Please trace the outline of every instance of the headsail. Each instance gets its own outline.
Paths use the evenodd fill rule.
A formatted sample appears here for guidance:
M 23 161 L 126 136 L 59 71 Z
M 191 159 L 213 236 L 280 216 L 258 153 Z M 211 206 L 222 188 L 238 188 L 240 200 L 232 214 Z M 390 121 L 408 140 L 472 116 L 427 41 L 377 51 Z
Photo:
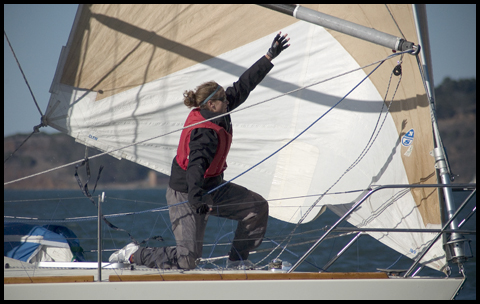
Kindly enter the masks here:
M 110 154 L 125 158 L 166 174 L 170 173 L 171 161 L 175 155 L 180 132 L 162 135 L 181 128 L 189 111 L 182 103 L 182 92 L 212 79 L 226 87 L 236 81 L 241 73 L 266 52 L 274 34 L 280 31 L 289 33 L 294 44 L 274 62 L 275 67 L 249 97 L 247 104 L 253 104 L 375 62 L 391 54 L 391 50 L 253 5 L 81 5 L 67 45 L 62 53 L 51 90 L 52 94 L 46 114 L 49 125 L 72 136 L 86 145 L 106 151 L 112 151 L 136 142 L 146 141 Z M 434 159 L 428 154 L 433 148 L 429 108 L 415 56 L 404 55 L 402 65 L 403 76 L 397 89 L 398 77 L 389 78 L 399 59 L 387 61 L 333 110 L 304 134 L 270 159 L 235 181 L 261 194 L 271 202 L 270 215 L 282 220 L 296 223 L 319 197 L 310 195 L 327 193 L 303 222 L 312 221 L 324 205 L 334 206 L 339 213 L 344 205 L 359 199 L 359 193 L 327 195 L 354 189 L 366 189 L 372 185 L 395 184 L 435 183 Z M 329 109 L 359 83 L 372 68 L 365 68 L 233 114 L 235 135 L 228 161 L 227 179 L 235 177 L 275 151 L 294 137 Z M 428 190 L 390 191 L 373 198 L 348 220 L 359 227 L 417 228 L 440 226 L 437 191 Z M 404 35 L 408 40 L 418 44 L 411 5 L 323 5 L 309 4 L 309 8 L 398 36 Z M 429 242 L 430 236 L 371 233 L 385 244 L 412 258 Z M 430 267 L 440 269 L 446 264 L 439 244 L 424 259 Z M 388 89 L 387 106 L 394 91 L 395 97 L 387 115 L 383 101 Z M 349 167 L 357 162 L 356 166 L 343 175 Z

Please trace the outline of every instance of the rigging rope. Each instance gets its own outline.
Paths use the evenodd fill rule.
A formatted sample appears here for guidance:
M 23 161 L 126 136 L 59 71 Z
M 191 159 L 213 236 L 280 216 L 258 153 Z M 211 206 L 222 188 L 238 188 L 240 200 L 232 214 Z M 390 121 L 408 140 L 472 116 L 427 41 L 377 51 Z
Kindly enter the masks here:
M 13 152 L 4 160 L 4 164 L 19 150 L 34 133 L 37 133 L 34 131 L 29 135 L 28 136 L 24 141 L 23 139 L 23 142 L 13 151 L 15 152 Z
M 29 90 L 31 95 L 40 114 L 43 118 L 43 114 L 39 106 L 31 88 L 25 75 L 18 59 L 9 40 L 5 30 L 4 31 L 4 35 L 11 50 L 18 66 L 22 75 Z
M 406 38 L 402 31 L 401 30 L 396 20 L 388 7 L 388 4 L 385 4 L 385 6 L 392 19 L 396 26 L 402 36 L 402 38 L 406 40 Z
M 19 217 L 4 215 L 4 221 L 10 222 L 13 221 L 35 223 L 44 223 L 53 222 L 57 223 L 78 222 L 95 220 L 99 217 L 96 215 L 59 219 L 43 219 L 23 217 Z M 169 205 L 156 208 L 139 211 L 126 212 L 113 214 L 103 215 L 106 218 L 113 218 L 117 217 L 141 215 L 142 214 L 168 211 Z M 271 201 L 283 201 L 292 199 L 292 200 L 300 198 L 315 197 L 319 196 L 321 194 L 314 194 L 310 195 L 290 197 L 285 197 L 268 200 Z M 4 203 L 29 202 L 51 201 L 53 199 L 37 199 L 33 200 L 4 200 Z M 368 189 L 360 189 L 356 190 L 330 193 L 324 195 L 337 195 L 368 191 Z M 134 203 L 145 203 L 158 204 L 155 202 L 151 202 L 136 200 L 131 200 L 109 196 L 110 199 L 124 201 L 130 201 Z M 58 200 L 81 199 L 85 197 L 79 197 L 69 198 L 65 197 Z M 289 208 L 295 206 L 283 205 L 276 207 L 280 208 Z M 245 204 L 243 203 L 238 203 L 238 205 Z
M 4 165 L 20 148 L 34 133 L 38 133 L 40 127 L 45 127 L 46 125 L 43 121 L 44 116 L 39 106 L 31 88 L 26 77 L 18 59 L 9 40 L 5 30 L 4 31 L 4 35 L 11 50 L 17 64 L 23 77 L 32 97 L 37 108 L 41 116 L 41 124 L 34 126 L 33 131 L 16 149 L 13 153 L 11 153 L 4 161 Z

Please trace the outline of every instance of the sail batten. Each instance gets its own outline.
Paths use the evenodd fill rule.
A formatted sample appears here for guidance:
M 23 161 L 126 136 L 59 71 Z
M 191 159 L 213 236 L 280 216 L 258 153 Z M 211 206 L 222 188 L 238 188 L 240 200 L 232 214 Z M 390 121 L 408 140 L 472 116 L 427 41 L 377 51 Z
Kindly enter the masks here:
M 215 80 L 225 88 L 231 85 L 248 67 L 265 54 L 275 34 L 281 31 L 291 37 L 292 45 L 273 61 L 275 67 L 250 95 L 245 105 L 260 104 L 232 114 L 235 133 L 225 175 L 227 180 L 237 176 L 274 152 L 324 114 L 364 78 L 374 67 L 364 67 L 392 55 L 389 49 L 254 5 L 81 5 L 51 88 L 52 93 L 46 116 L 51 126 L 70 135 L 86 145 L 138 163 L 168 175 L 178 142 L 181 128 L 189 111 L 183 104 L 182 93 L 206 81 Z M 341 195 L 324 195 L 303 222 L 313 221 L 328 206 L 341 215 L 360 195 L 348 191 L 354 189 L 367 189 L 374 185 L 397 184 L 435 184 L 434 158 L 428 154 L 433 148 L 429 103 L 415 57 L 405 54 L 386 61 L 345 99 L 303 135 L 263 163 L 234 181 L 268 198 L 297 197 L 289 200 L 271 200 L 270 216 L 296 224 L 318 198 L 309 195 L 320 193 L 346 193 Z M 440 224 L 437 191 L 430 189 L 420 190 L 387 190 L 371 199 L 348 219 L 351 223 L 361 228 L 438 228 Z M 407 5 L 359 5 L 335 5 L 307 4 L 307 8 L 397 36 L 400 30 L 408 41 L 418 44 L 412 8 Z M 429 235 L 369 233 L 388 246 L 413 259 L 433 237 Z M 437 244 L 424 259 L 431 268 L 442 269 L 445 264 L 442 247 Z M 402 76 L 395 76 L 391 73 L 401 60 Z M 290 94 L 284 93 L 318 83 Z M 266 103 L 259 102 L 280 96 Z

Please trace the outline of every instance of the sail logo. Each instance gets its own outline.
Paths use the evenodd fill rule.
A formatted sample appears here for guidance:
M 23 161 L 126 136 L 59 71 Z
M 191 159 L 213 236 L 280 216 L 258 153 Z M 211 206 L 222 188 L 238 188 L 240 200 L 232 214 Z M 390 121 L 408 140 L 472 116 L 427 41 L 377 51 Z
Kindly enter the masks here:
M 414 129 L 410 129 L 402 138 L 402 145 L 406 147 L 410 146 L 413 142 L 414 138 Z
M 98 139 L 97 137 L 90 134 L 89 135 L 88 137 L 95 140 L 99 140 Z

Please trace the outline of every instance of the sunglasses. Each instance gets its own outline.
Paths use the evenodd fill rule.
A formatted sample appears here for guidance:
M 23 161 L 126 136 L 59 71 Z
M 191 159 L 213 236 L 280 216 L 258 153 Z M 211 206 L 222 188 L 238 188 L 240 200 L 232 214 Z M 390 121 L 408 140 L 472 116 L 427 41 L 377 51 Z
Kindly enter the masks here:
M 224 103 L 226 103 L 227 102 L 226 97 L 226 95 L 225 95 L 221 98 L 216 98 L 216 100 L 219 100 L 223 102 Z

